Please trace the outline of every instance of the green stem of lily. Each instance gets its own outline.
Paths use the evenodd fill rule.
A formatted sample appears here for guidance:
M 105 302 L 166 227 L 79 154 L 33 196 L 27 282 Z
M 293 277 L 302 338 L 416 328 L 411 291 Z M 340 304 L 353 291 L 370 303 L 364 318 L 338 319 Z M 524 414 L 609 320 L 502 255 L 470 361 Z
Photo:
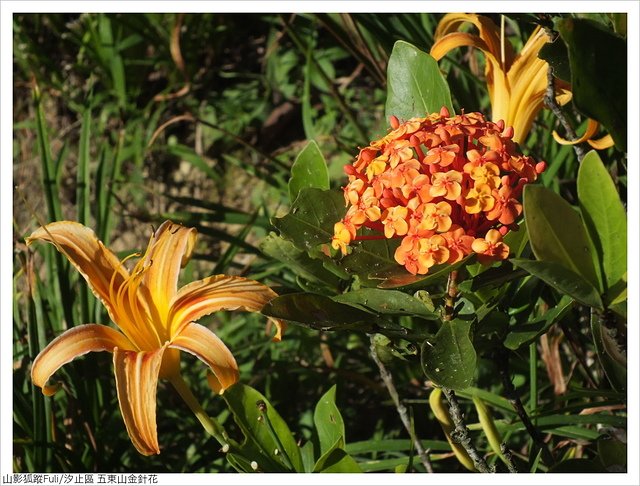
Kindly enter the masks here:
M 230 441 L 224 429 L 215 419 L 210 417 L 205 411 L 192 393 L 188 386 L 180 375 L 169 378 L 171 383 L 208 433 L 213 437 L 224 447 L 230 447 Z

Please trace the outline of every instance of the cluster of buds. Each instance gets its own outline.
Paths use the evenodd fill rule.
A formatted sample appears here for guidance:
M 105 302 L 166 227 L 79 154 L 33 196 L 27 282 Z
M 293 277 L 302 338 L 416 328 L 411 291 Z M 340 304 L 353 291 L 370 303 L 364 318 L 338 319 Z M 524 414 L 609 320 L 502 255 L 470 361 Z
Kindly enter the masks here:
M 396 261 L 413 274 L 425 274 L 436 264 L 454 263 L 475 252 L 481 264 L 508 258 L 509 248 L 501 240 L 508 231 L 517 229 L 516 221 L 523 209 L 519 201 L 524 184 L 535 180 L 546 168 L 546 164 L 516 153 L 512 127 L 506 127 L 502 121 L 495 123 L 488 121 L 479 112 L 451 116 L 444 106 L 440 112 L 421 118 L 413 118 L 401 124 L 393 115 L 390 120 L 392 130 L 384 137 L 361 149 L 355 163 L 344 167 L 350 181 L 343 189 L 348 210 L 344 218 L 335 224 L 331 247 L 346 254 L 351 241 L 368 238 L 403 238 L 394 255 Z M 358 235 L 358 230 L 365 226 L 379 235 Z

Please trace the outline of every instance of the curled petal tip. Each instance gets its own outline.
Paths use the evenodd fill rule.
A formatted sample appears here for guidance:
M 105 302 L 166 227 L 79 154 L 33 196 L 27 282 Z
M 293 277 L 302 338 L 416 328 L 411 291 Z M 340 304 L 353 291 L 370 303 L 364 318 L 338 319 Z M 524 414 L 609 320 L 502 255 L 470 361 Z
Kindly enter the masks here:
M 58 383 L 54 385 L 46 385 L 42 387 L 42 393 L 46 396 L 53 396 L 60 388 L 60 384 Z

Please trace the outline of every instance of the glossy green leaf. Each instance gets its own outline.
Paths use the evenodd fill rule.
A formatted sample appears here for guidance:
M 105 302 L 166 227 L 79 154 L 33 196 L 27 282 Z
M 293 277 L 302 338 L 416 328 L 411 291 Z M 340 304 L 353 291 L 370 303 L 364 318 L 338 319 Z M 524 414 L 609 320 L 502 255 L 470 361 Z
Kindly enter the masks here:
M 604 316 L 600 313 L 592 311 L 591 318 L 591 327 L 594 343 L 598 357 L 607 378 L 614 389 L 621 392 L 626 390 L 627 386 L 627 359 L 609 330 L 606 326 Z
M 509 327 L 509 316 L 503 312 L 494 310 L 487 313 L 487 315 L 481 321 L 479 317 L 473 335 L 473 345 L 477 352 L 481 353 L 487 350 L 491 350 L 501 346 Z
M 262 313 L 268 316 L 292 321 L 313 329 L 325 331 L 343 330 L 351 330 L 369 333 L 380 333 L 387 336 L 401 338 L 416 342 L 421 341 L 426 338 L 429 334 L 425 332 L 413 331 L 391 321 L 356 308 L 350 305 L 339 303 L 326 296 L 310 293 L 294 293 L 280 296 L 272 300 L 263 307 Z
M 325 190 L 329 190 L 329 175 L 326 162 L 316 142 L 312 139 L 298 155 L 291 169 L 291 177 L 288 185 L 290 200 L 293 204 L 299 194 L 300 190 L 304 188 L 315 188 Z
M 570 83 L 571 81 L 571 70 L 569 60 L 569 55 L 566 43 L 559 36 L 552 42 L 547 43 L 540 49 L 538 57 L 548 62 L 553 70 L 553 75 L 557 78 Z
M 438 317 L 427 305 L 424 301 L 399 291 L 368 288 L 352 291 L 332 298 L 334 301 L 354 306 L 363 310 L 368 310 L 379 314 L 398 315 L 412 315 L 422 317 L 426 319 L 437 319 Z
M 556 306 L 546 312 L 542 318 L 534 321 L 523 324 L 518 324 L 510 327 L 507 335 L 504 341 L 504 346 L 512 350 L 516 350 L 528 345 L 548 330 L 552 325 L 560 320 L 573 308 L 574 302 L 571 298 L 565 295 Z
M 619 282 L 627 270 L 627 228 L 626 213 L 614 183 L 596 151 L 590 151 L 583 159 L 578 171 L 577 188 L 582 214 L 601 261 L 607 290 Z
M 413 275 L 407 272 L 405 268 L 396 263 L 395 267 L 389 268 L 385 270 L 373 273 L 369 276 L 374 279 L 380 279 L 383 281 L 377 287 L 384 289 L 407 288 L 423 288 L 426 286 L 431 285 L 439 281 L 446 280 L 451 272 L 474 260 L 474 255 L 469 255 L 462 260 L 454 264 L 449 264 L 437 265 L 429 269 L 429 273 L 425 275 Z
M 294 293 L 280 296 L 272 300 L 263 307 L 262 313 L 268 316 L 294 321 L 305 324 L 314 329 L 327 330 L 353 328 L 368 330 L 375 328 L 372 321 L 376 318 L 368 313 L 348 305 L 336 302 L 330 298 L 322 295 L 309 293 Z
M 585 227 L 579 214 L 561 197 L 545 187 L 537 185 L 526 185 L 524 191 L 524 211 L 528 234 L 532 249 L 537 259 L 543 262 L 556 263 L 583 277 L 597 289 L 601 291 L 599 278 L 594 266 L 593 250 Z
M 511 259 L 512 264 L 523 269 L 559 291 L 570 296 L 582 304 L 599 309 L 603 309 L 603 304 L 598 292 L 593 286 L 581 276 L 569 270 L 560 264 L 551 262 L 520 259 Z
M 346 212 L 343 194 L 339 191 L 326 191 L 315 188 L 302 188 L 299 193 L 288 214 L 280 218 L 274 218 L 272 222 L 284 238 L 291 240 L 300 250 L 309 250 L 322 243 L 330 244 L 333 234 L 334 224 L 340 220 Z
M 381 239 L 377 240 L 364 240 L 356 241 L 351 244 L 351 253 L 342 258 L 338 263 L 341 266 L 350 274 L 358 276 L 364 285 L 369 286 L 374 286 L 378 284 L 376 280 L 371 280 L 376 272 L 385 271 L 394 268 L 401 268 L 394 258 L 394 253 L 400 242 L 398 239 Z
M 471 322 L 457 319 L 451 321 L 443 322 L 436 336 L 431 340 L 426 340 L 422 346 L 421 360 L 423 369 L 427 377 L 438 385 L 455 390 L 461 390 L 471 385 L 476 369 L 476 353 L 470 337 L 471 327 Z
M 433 57 L 405 41 L 397 41 L 394 45 L 388 64 L 387 77 L 387 99 L 385 109 L 385 114 L 387 118 L 393 115 L 404 121 L 414 117 L 422 117 L 434 112 L 439 112 L 442 106 L 446 106 L 452 115 L 454 113 L 449 88 L 439 69 L 438 64 Z
M 316 282 L 321 282 L 336 290 L 341 280 L 325 268 L 321 260 L 310 258 L 307 252 L 300 250 L 291 242 L 273 233 L 271 233 L 264 238 L 261 243 L 260 248 L 262 252 L 274 259 L 284 263 L 298 275 L 309 281 Z
M 294 471 L 303 472 L 302 461 L 298 446 L 287 425 L 278 413 L 260 392 L 242 383 L 237 383 L 226 390 L 222 395 L 233 414 L 235 420 L 245 437 L 241 450 L 243 456 L 255 460 L 262 471 L 271 472 Z M 262 413 L 257 405 L 262 402 L 266 407 L 266 411 Z M 266 414 L 267 419 L 262 416 Z
M 618 149 L 626 151 L 627 111 L 627 44 L 625 39 L 605 28 L 602 24 L 591 20 L 568 17 L 564 17 L 557 22 L 556 27 L 568 47 L 572 79 L 573 102 L 582 113 L 602 123 L 613 138 Z
M 358 463 L 341 448 L 334 448 L 320 458 L 315 465 L 313 472 L 326 473 L 361 473 L 363 472 Z
M 318 436 L 321 454 L 324 454 L 335 448 L 344 448 L 345 444 L 345 429 L 342 417 L 335 403 L 336 386 L 334 385 L 323 395 L 316 405 L 314 413 L 314 422 Z

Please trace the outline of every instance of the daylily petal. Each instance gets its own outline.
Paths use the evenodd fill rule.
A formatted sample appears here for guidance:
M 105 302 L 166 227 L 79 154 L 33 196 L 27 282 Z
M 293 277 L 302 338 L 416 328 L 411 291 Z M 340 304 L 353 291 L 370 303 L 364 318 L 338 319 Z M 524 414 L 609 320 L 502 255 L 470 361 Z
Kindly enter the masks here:
M 272 289 L 256 281 L 235 276 L 215 275 L 189 284 L 181 288 L 176 295 L 171 305 L 171 313 L 169 321 L 171 328 L 171 336 L 176 336 L 182 332 L 182 328 L 190 322 L 195 321 L 204 316 L 220 310 L 234 310 L 239 309 L 254 312 L 259 312 L 265 304 L 277 296 Z M 283 324 L 275 323 L 279 328 Z
M 234 357 L 227 347 L 212 331 L 201 325 L 192 322 L 183 328 L 179 335 L 175 337 L 169 345 L 170 348 L 175 348 L 193 354 L 210 367 L 215 377 L 221 386 L 221 390 L 228 388 L 237 382 L 239 378 L 238 366 Z
M 196 230 L 192 228 L 186 228 L 166 220 L 155 232 L 151 239 L 146 253 L 141 262 L 145 271 L 143 279 L 143 286 L 150 292 L 150 298 L 159 314 L 159 319 L 164 321 L 168 315 L 171 301 L 176 294 L 179 271 L 187 262 L 193 250 L 197 236 Z
M 140 453 L 144 455 L 160 454 L 157 436 L 156 415 L 156 396 L 158 377 L 163 356 L 166 346 L 153 351 L 143 351 L 139 352 L 116 349 L 113 357 L 118 398 L 122 415 L 129 435 L 133 444 Z
M 584 143 L 590 139 L 597 133 L 599 126 L 598 122 L 589 118 L 585 132 L 582 136 L 577 139 L 573 140 L 568 140 L 562 137 L 554 130 L 552 133 L 554 140 L 558 143 L 562 145 L 574 145 L 580 143 Z
M 49 224 L 36 230 L 26 240 L 28 245 L 35 241 L 41 240 L 54 244 L 59 251 L 64 254 L 85 279 L 93 292 L 103 303 L 111 315 L 113 315 L 113 304 L 110 298 L 110 285 L 113 281 L 114 288 L 119 288 L 129 274 L 118 258 L 98 239 L 94 231 L 77 222 L 67 221 L 62 221 Z
M 31 371 L 32 380 L 35 385 L 41 387 L 44 394 L 50 396 L 58 389 L 54 386 L 46 386 L 47 381 L 59 368 L 76 358 L 92 351 L 106 351 L 113 352 L 114 348 L 135 349 L 132 343 L 122 334 L 113 328 L 96 324 L 88 324 L 69 329 L 55 339 L 38 354 L 33 363 Z
M 603 150 L 614 146 L 614 142 L 612 136 L 609 134 L 599 139 L 587 141 L 590 146 L 597 150 Z
M 497 58 L 501 58 L 501 50 L 504 49 L 504 53 L 506 68 L 510 65 L 514 56 L 513 48 L 509 42 L 502 43 L 499 29 L 492 20 L 487 17 L 475 14 L 457 13 L 451 13 L 444 16 L 438 24 L 434 37 L 437 40 L 450 33 L 458 31 L 461 24 L 466 23 L 472 23 L 478 30 L 479 36 L 484 42 L 488 48 L 488 51 Z
M 441 59 L 450 51 L 456 48 L 466 46 L 478 48 L 488 55 L 493 55 L 485 42 L 481 38 L 476 35 L 462 32 L 452 32 L 438 39 L 433 45 L 430 51 L 430 55 L 437 61 Z

